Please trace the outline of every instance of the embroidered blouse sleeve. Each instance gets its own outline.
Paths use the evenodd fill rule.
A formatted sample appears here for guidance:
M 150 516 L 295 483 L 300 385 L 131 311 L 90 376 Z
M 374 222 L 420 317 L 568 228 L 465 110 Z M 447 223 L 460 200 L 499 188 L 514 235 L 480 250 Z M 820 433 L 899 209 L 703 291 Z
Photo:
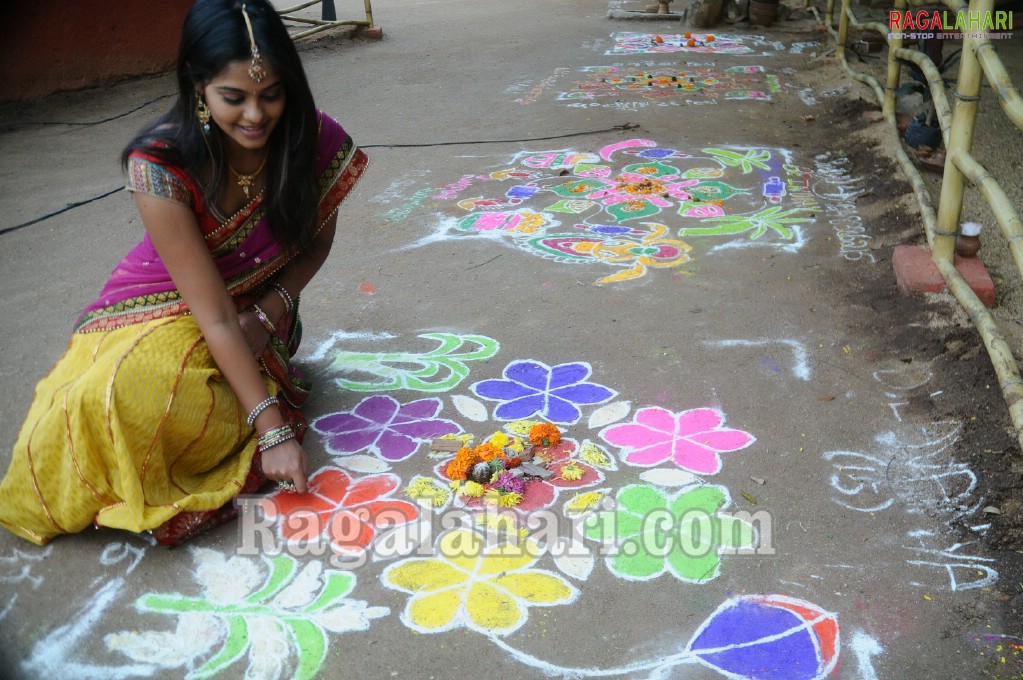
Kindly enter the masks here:
M 187 185 L 177 176 L 164 167 L 152 161 L 132 155 L 128 160 L 126 188 L 130 191 L 137 192 L 169 200 L 190 207 L 194 204 L 193 196 Z

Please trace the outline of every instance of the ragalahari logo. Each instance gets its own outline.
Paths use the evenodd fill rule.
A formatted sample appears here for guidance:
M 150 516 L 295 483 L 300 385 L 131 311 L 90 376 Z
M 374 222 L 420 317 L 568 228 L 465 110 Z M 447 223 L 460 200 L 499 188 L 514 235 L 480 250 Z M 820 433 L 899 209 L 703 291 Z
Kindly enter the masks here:
M 904 39 L 950 39 L 977 38 L 1000 39 L 1011 37 L 1013 26 L 1013 13 L 1009 11 L 968 11 L 950 12 L 946 10 L 933 10 L 922 9 L 914 11 L 889 11 L 889 38 L 897 37 Z

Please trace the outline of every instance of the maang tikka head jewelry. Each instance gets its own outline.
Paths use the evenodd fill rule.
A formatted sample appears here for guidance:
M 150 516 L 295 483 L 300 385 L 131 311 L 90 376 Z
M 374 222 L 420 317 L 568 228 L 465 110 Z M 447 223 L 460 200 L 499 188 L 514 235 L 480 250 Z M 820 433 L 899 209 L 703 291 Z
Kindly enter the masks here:
M 266 73 L 258 47 L 256 43 L 252 25 L 244 3 L 241 9 L 250 40 L 250 46 L 251 60 L 248 74 L 254 82 L 259 83 L 266 78 Z
M 196 96 L 196 115 L 202 126 L 203 132 L 207 134 L 210 132 L 210 126 L 209 122 L 211 118 L 211 113 L 209 108 L 203 97 L 202 93 L 197 91 Z

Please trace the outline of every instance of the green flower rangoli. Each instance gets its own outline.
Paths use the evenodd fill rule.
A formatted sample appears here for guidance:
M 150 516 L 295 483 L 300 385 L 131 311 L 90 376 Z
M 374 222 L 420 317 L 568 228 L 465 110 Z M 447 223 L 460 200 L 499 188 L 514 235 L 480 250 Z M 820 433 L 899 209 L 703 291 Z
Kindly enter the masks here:
M 731 501 L 723 486 L 702 485 L 671 493 L 652 485 L 638 484 L 623 487 L 617 495 L 617 509 L 598 513 L 588 519 L 584 526 L 585 537 L 595 540 L 614 543 L 618 550 L 606 558 L 607 567 L 616 575 L 627 580 L 651 580 L 669 571 L 676 579 L 688 582 L 703 583 L 715 579 L 720 572 L 721 552 L 755 547 L 757 536 L 753 525 L 746 520 L 721 512 Z

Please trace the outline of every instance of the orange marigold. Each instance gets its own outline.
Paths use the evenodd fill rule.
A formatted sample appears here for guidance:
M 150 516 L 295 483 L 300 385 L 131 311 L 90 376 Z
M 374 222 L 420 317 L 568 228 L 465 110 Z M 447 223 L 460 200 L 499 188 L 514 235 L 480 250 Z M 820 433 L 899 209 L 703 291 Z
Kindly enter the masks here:
M 475 454 L 480 461 L 487 462 L 499 457 L 503 458 L 505 455 L 504 451 L 487 442 L 477 446 L 475 450 Z
M 529 435 L 531 444 L 535 446 L 549 447 L 557 445 L 561 439 L 561 433 L 555 425 L 547 423 L 542 423 L 532 427 Z
M 466 480 L 471 465 L 466 465 L 457 458 L 448 463 L 445 472 L 448 477 L 453 480 Z
M 479 462 L 479 458 L 477 454 L 473 449 L 466 447 L 462 447 L 456 454 L 455 458 L 447 464 L 445 472 L 450 479 L 455 480 L 463 480 L 467 478 L 468 472 L 475 463 Z
M 712 35 L 708 35 L 705 39 L 706 42 L 713 42 L 715 41 L 715 37 Z

